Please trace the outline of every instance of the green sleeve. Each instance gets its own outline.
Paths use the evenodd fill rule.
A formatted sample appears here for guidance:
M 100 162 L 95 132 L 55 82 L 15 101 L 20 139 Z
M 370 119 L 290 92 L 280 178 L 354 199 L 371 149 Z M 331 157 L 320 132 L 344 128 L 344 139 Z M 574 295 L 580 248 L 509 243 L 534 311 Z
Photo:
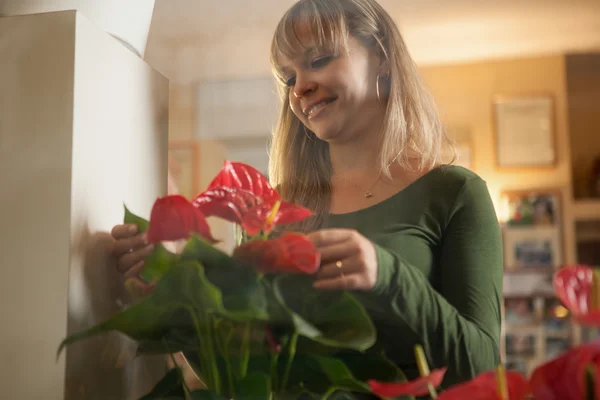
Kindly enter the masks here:
M 446 229 L 443 233 L 439 266 L 439 283 L 437 291 L 419 270 L 405 262 L 400 256 L 376 245 L 379 265 L 379 274 L 376 286 L 371 295 L 380 307 L 383 303 L 390 316 L 389 322 L 402 333 L 403 339 L 414 345 L 422 344 L 432 368 L 448 366 L 443 386 L 466 380 L 484 371 L 495 368 L 500 362 L 499 342 L 501 317 L 500 312 L 503 267 L 501 233 L 494 209 L 485 182 L 478 177 L 466 181 L 449 213 Z

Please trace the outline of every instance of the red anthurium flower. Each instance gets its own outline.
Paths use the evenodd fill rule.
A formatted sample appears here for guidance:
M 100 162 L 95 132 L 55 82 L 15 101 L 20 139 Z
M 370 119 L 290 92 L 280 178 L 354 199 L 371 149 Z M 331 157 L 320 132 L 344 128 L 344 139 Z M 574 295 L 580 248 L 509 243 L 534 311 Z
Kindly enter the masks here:
M 596 367 L 596 382 L 600 382 L 600 377 L 598 373 L 600 370 L 600 341 L 599 341 L 575 347 L 553 360 L 539 366 L 534 371 L 530 380 L 531 393 L 536 400 L 578 400 L 585 399 L 586 388 L 585 379 L 586 369 L 588 365 L 592 365 Z M 600 400 L 600 385 L 596 384 L 596 398 Z
M 195 206 L 206 216 L 218 216 L 228 221 L 241 225 L 244 217 L 248 211 L 262 203 L 261 199 L 252 193 L 246 190 L 227 187 L 218 187 L 209 189 L 197 196 L 192 203 Z
M 600 293 L 593 293 L 593 268 L 581 265 L 562 267 L 554 276 L 553 282 L 556 295 L 561 301 L 571 312 L 576 320 L 582 324 L 600 326 L 600 308 L 590 307 L 591 301 L 595 294 L 597 297 Z
M 212 236 L 207 222 L 204 216 L 199 209 L 195 207 L 184 197 L 180 195 L 170 195 L 157 199 L 152 208 L 147 237 L 149 243 L 155 243 L 163 241 L 173 241 L 181 239 L 187 239 L 191 233 L 197 233 L 212 242 L 217 242 Z
M 245 243 L 235 249 L 232 257 L 245 261 L 259 272 L 264 273 L 290 273 L 313 274 L 318 270 L 320 262 L 320 256 L 314 244 L 302 234 L 292 233 L 285 233 L 280 238 L 269 240 L 257 240 Z
M 433 388 L 437 388 L 441 383 L 447 368 L 442 368 L 431 371 L 429 375 L 407 382 L 382 382 L 373 380 L 369 380 L 368 383 L 373 393 L 381 397 L 388 398 L 392 398 L 400 396 L 421 396 L 428 395 L 430 384 Z
M 504 400 L 498 390 L 498 383 L 496 371 L 490 371 L 481 374 L 469 381 L 453 386 L 449 388 L 438 396 L 438 400 Z M 508 392 L 508 400 L 524 400 L 528 399 L 529 389 L 528 381 L 523 376 L 516 372 L 512 371 L 506 371 L 505 374 Z
M 260 198 L 265 202 L 274 202 L 279 200 L 279 195 L 271 186 L 266 178 L 257 170 L 251 166 L 243 163 L 226 161 L 222 169 L 209 185 L 208 190 L 220 187 L 227 187 L 237 189 L 242 189 L 254 194 Z
M 234 163 L 228 161 L 216 178 L 212 181 L 207 190 L 197 196 L 192 203 L 206 216 L 216 216 L 237 224 L 241 225 L 246 233 L 253 236 L 261 232 L 270 233 L 275 225 L 286 224 L 302 221 L 313 213 L 309 210 L 293 203 L 281 201 L 278 193 L 272 188 L 267 180 L 259 171 L 248 165 L 241 163 Z M 274 214 L 271 212 L 276 208 Z
M 311 211 L 303 207 L 289 202 L 281 201 L 274 215 L 270 218 L 272 212 L 275 204 L 264 203 L 251 209 L 242 219 L 242 228 L 250 235 L 256 235 L 262 230 L 268 233 L 272 230 L 275 225 L 286 224 L 302 221 L 313 213 Z

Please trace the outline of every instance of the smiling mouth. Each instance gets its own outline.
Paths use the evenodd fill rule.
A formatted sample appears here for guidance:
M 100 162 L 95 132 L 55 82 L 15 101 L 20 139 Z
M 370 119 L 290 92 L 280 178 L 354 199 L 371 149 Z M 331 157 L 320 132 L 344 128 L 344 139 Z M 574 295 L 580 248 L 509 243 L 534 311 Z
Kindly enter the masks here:
M 332 99 L 327 99 L 323 101 L 316 104 L 309 109 L 304 112 L 306 116 L 310 119 L 314 117 L 319 113 L 321 109 L 336 100 L 336 98 L 330 98 Z

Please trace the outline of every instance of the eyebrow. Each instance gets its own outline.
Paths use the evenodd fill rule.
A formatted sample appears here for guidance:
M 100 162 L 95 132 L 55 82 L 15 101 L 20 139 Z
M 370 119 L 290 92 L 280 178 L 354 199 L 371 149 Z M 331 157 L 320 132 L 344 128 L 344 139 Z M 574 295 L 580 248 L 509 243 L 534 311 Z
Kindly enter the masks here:
M 305 58 L 310 55 L 319 51 L 319 47 L 315 46 L 309 46 L 303 53 L 303 57 Z M 282 72 L 286 72 L 287 68 L 287 67 L 282 64 L 280 64 L 280 69 Z M 290 60 L 289 58 L 288 61 Z

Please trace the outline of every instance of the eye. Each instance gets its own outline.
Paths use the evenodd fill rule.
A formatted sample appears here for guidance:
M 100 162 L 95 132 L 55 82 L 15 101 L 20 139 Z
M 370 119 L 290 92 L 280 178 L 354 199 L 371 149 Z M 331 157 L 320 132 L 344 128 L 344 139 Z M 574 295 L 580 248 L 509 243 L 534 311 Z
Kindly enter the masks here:
M 319 57 L 313 60 L 310 65 L 313 68 L 320 68 L 326 65 L 331 61 L 332 57 L 333 56 L 322 56 L 324 57 Z
M 285 81 L 285 85 L 288 87 L 294 86 L 296 81 L 296 78 L 294 77 L 290 77 Z

